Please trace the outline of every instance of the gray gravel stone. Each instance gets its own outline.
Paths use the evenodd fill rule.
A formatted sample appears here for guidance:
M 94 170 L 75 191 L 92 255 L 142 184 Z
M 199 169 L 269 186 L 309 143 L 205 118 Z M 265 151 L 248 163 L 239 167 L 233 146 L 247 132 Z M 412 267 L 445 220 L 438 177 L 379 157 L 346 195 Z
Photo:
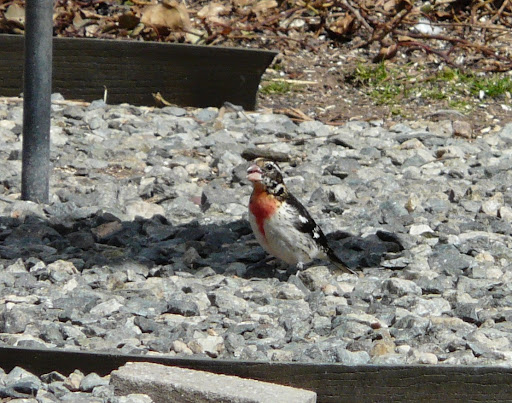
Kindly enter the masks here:
M 412 281 L 396 278 L 392 278 L 383 282 L 382 286 L 384 290 L 389 292 L 391 294 L 396 296 L 401 297 L 405 295 L 422 295 L 422 289 Z
M 99 375 L 93 372 L 87 375 L 81 380 L 80 384 L 79 389 L 84 392 L 92 392 L 96 387 L 108 385 L 109 384 L 109 380 L 105 378 L 100 377 Z
M 195 316 L 199 315 L 200 313 L 198 304 L 194 301 L 193 297 L 188 297 L 185 295 L 177 295 L 169 299 L 167 303 L 167 313 L 182 315 L 186 317 Z
M 140 393 L 140 394 L 135 393 L 133 394 L 129 394 L 125 396 L 121 396 L 117 397 L 117 402 L 120 403 L 153 403 L 154 401 L 151 397 L 145 394 Z
M 337 362 L 346 365 L 365 365 L 370 362 L 370 358 L 369 354 L 365 351 L 357 351 L 353 352 L 345 349 L 337 349 L 336 354 L 337 352 Z
M 507 123 L 503 128 L 498 134 L 499 138 L 505 142 L 507 144 L 508 144 L 512 143 L 512 123 Z
M 438 271 L 449 275 L 453 275 L 461 273 L 465 269 L 469 267 L 471 263 L 471 258 L 462 254 L 452 245 L 440 245 L 435 248 L 432 254 L 429 258 L 429 264 L 432 270 Z

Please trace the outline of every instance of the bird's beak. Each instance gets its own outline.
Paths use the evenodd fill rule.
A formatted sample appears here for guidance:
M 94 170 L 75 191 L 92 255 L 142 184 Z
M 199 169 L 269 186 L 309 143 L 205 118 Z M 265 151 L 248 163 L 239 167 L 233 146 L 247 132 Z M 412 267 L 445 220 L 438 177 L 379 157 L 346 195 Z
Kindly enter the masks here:
M 252 182 L 260 182 L 262 179 L 262 172 L 261 168 L 258 165 L 254 164 L 247 169 L 247 179 Z

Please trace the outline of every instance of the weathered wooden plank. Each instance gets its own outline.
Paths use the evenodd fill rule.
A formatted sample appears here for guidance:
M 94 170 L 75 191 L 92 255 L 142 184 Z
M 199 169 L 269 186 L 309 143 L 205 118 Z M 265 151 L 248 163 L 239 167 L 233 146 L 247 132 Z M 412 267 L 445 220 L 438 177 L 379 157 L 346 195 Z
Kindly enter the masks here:
M 276 53 L 272 51 L 162 43 L 71 38 L 55 38 L 53 46 L 53 92 L 61 92 L 66 98 L 90 101 L 103 98 L 105 87 L 108 92 L 108 102 L 113 104 L 126 102 L 136 105 L 154 105 L 152 93 L 160 92 L 167 101 L 180 105 L 201 107 L 212 106 L 220 106 L 226 101 L 242 106 L 246 109 L 254 109 L 256 102 L 256 95 L 261 76 L 272 60 Z M 18 96 L 22 91 L 23 51 L 23 37 L 16 35 L 0 35 L 0 96 Z
M 144 361 L 208 371 L 222 374 L 233 375 L 302 388 L 315 391 L 318 396 L 318 402 L 503 402 L 512 401 L 512 368 L 476 366 L 371 366 L 347 366 L 335 364 L 266 363 L 258 362 L 194 359 L 181 359 L 164 356 L 147 356 L 78 352 L 59 350 L 40 350 L 24 348 L 0 347 L 0 367 L 7 371 L 18 365 L 37 374 L 45 373 L 55 370 L 67 374 L 75 369 L 79 369 L 86 373 L 93 372 L 106 374 L 129 361 Z

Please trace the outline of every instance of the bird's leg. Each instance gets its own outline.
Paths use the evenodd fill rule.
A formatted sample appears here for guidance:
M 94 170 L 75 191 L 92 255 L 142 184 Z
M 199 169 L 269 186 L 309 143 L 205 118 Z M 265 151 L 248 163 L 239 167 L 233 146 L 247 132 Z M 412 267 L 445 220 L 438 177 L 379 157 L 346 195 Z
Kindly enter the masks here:
M 303 269 L 304 265 L 304 263 L 302 262 L 298 262 L 297 264 L 293 265 L 286 265 L 286 275 L 288 276 L 292 275 L 296 275 Z
M 300 261 L 295 265 L 296 272 L 298 272 L 310 267 L 313 265 L 314 265 L 315 261 L 313 260 L 314 261 L 306 262 L 307 263 Z

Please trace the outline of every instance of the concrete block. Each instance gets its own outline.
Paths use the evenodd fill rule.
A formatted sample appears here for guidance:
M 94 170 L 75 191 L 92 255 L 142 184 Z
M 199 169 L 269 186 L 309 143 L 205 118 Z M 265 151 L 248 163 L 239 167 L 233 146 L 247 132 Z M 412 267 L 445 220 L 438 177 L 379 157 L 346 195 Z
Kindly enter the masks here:
M 125 395 L 133 393 L 141 393 L 150 396 L 155 403 L 200 403 L 204 402 L 245 403 L 316 403 L 316 392 L 231 376 L 214 374 L 212 373 L 150 363 L 130 362 L 111 373 L 110 383 L 114 386 L 116 395 Z

